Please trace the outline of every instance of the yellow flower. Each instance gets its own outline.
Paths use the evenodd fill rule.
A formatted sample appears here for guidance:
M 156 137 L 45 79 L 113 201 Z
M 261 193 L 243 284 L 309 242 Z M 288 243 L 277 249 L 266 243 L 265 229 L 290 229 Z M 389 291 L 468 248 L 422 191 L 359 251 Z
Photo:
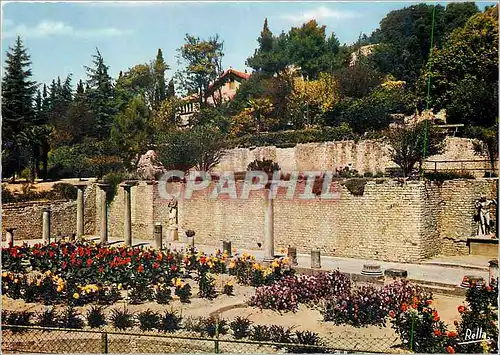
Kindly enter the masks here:
M 181 287 L 182 289 L 183 285 L 183 284 L 181 280 L 179 279 L 178 278 L 175 284 L 176 287 Z
M 59 286 L 58 285 L 57 290 L 58 293 L 62 292 L 63 288 L 63 286 Z
M 232 282 L 230 281 L 228 281 L 227 284 L 227 286 L 233 286 Z
M 118 290 L 121 290 L 122 288 L 122 283 L 119 283 L 117 287 Z
M 18 279 L 16 279 L 18 278 L 14 279 L 14 283 L 18 284 L 16 283 L 18 283 Z
M 6 271 L 5 270 L 2 274 L 2 277 L 7 277 L 8 276 L 8 272 Z
M 74 300 L 75 299 L 79 299 L 80 295 L 79 294 L 75 292 L 73 295 Z
M 271 265 L 273 268 L 278 268 L 280 266 L 279 262 L 278 262 L 275 260 L 274 260 Z
M 41 284 L 41 280 L 38 280 L 37 282 L 37 286 L 40 286 Z
M 229 268 L 231 269 L 235 267 L 236 265 L 237 264 L 233 261 L 232 260 L 229 264 Z
M 283 261 L 286 265 L 287 263 L 288 265 L 289 261 L 288 257 L 285 257 Z

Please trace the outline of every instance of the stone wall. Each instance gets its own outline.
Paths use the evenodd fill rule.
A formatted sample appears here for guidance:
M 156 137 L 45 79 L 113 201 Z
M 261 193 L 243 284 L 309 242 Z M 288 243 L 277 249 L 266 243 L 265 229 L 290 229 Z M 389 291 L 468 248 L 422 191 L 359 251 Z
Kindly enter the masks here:
M 482 196 L 496 198 L 496 179 L 454 180 L 441 183 L 416 181 L 403 183 L 396 180 L 382 179 L 373 179 L 366 182 L 363 195 L 358 196 L 351 193 L 343 180 L 332 181 L 330 191 L 340 191 L 339 198 L 330 200 L 317 198 L 311 200 L 299 198 L 305 187 L 305 182 L 299 182 L 293 199 L 286 199 L 286 188 L 280 188 L 274 203 L 275 250 L 295 245 L 299 253 L 309 253 L 311 248 L 319 248 L 324 255 L 405 262 L 415 262 L 437 254 L 452 255 L 468 254 L 466 239 L 477 234 L 477 224 L 473 221 L 474 201 Z M 196 230 L 196 243 L 220 246 L 222 240 L 231 240 L 235 247 L 253 249 L 264 248 L 264 214 L 265 208 L 263 191 L 251 191 L 248 199 L 231 199 L 223 194 L 214 199 L 207 196 L 213 189 L 213 183 L 206 189 L 194 192 L 192 198 L 179 201 L 179 235 L 182 242 L 185 229 Z M 41 239 L 42 207 L 50 206 L 52 210 L 52 235 L 74 233 L 76 229 L 76 201 L 54 201 L 4 205 L 2 214 L 3 236 L 7 227 L 17 228 L 16 239 Z M 141 182 L 131 189 L 132 211 L 132 234 L 134 240 L 153 240 L 153 223 L 162 222 L 164 238 L 167 243 L 168 201 L 160 197 L 158 183 Z M 96 193 L 98 188 L 94 184 L 85 190 L 85 233 L 99 235 L 101 194 Z M 109 207 L 109 237 L 124 240 L 124 197 L 123 188 L 118 188 L 117 194 Z M 184 188 L 180 182 L 166 185 L 169 192 Z M 236 185 L 239 197 L 244 183 L 240 181 Z M 492 220 L 496 216 L 492 208 Z
M 320 170 L 333 170 L 349 165 L 362 174 L 369 172 L 373 174 L 383 173 L 386 168 L 397 167 L 390 159 L 388 149 L 382 142 L 375 140 L 362 140 L 357 143 L 353 141 L 343 141 L 316 143 L 299 144 L 292 148 L 277 148 L 273 146 L 263 147 L 258 147 L 254 149 L 244 148 L 238 148 L 229 150 L 215 170 L 220 171 L 246 171 L 248 164 L 256 159 L 271 159 L 277 162 L 284 172 L 295 171 Z M 443 154 L 429 157 L 423 168 L 434 170 L 435 166 L 439 170 L 453 169 L 453 170 L 489 168 L 489 164 L 485 162 L 447 163 L 432 163 L 436 161 L 457 160 L 486 160 L 487 156 L 479 156 L 475 154 L 471 139 L 448 137 L 446 141 L 446 148 Z M 470 171 L 477 177 L 483 177 L 485 172 L 481 170 Z
M 56 201 L 37 201 L 17 203 L 2 204 L 2 240 L 5 240 L 6 228 L 16 228 L 14 234 L 16 240 L 25 239 L 42 239 L 42 216 L 43 208 L 50 207 L 51 211 L 51 236 L 62 235 L 70 235 L 76 232 L 76 200 L 60 200 Z M 96 211 L 95 198 L 95 186 L 90 186 L 85 191 L 84 197 L 85 205 L 84 219 L 85 221 L 84 230 L 86 234 L 94 234 L 95 230 L 95 215 Z
M 452 255 L 469 253 L 465 243 L 467 238 L 476 235 L 477 224 L 473 222 L 474 202 L 482 194 L 495 199 L 496 189 L 495 180 L 455 180 L 442 183 L 418 182 L 401 183 L 394 180 L 375 180 L 367 182 L 363 196 L 354 196 L 338 182 L 332 182 L 332 189 L 340 189 L 341 195 L 339 200 L 304 200 L 298 199 L 286 200 L 282 192 L 274 202 L 275 245 L 278 250 L 290 245 L 297 247 L 298 253 L 308 253 L 311 248 L 318 248 L 326 255 L 406 262 L 421 260 L 439 254 Z M 183 201 L 180 211 L 180 229 L 195 229 L 197 244 L 221 245 L 220 240 L 231 239 L 234 245 L 242 248 L 256 249 L 264 244 L 264 202 L 262 191 L 251 194 L 249 200 L 207 199 L 208 190 L 193 194 L 193 198 Z

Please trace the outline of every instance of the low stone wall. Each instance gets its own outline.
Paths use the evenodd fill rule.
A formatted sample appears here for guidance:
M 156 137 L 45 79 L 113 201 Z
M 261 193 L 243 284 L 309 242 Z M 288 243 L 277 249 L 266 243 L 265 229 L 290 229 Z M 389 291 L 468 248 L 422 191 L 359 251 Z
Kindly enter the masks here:
M 2 204 L 2 240 L 5 240 L 6 228 L 16 228 L 14 234 L 16 240 L 23 239 L 42 239 L 42 214 L 45 207 L 51 208 L 51 236 L 62 235 L 69 235 L 76 232 L 76 200 L 59 200 L 55 201 L 34 201 L 18 203 Z M 84 230 L 86 234 L 94 234 L 95 230 L 95 216 L 96 212 L 95 197 L 95 186 L 89 186 L 86 190 L 84 195 L 85 207 L 85 221 Z
M 273 146 L 257 147 L 253 149 L 245 148 L 238 148 L 229 150 L 215 169 L 219 171 L 246 171 L 249 163 L 256 159 L 271 159 L 278 163 L 284 172 L 297 171 L 305 172 L 309 170 L 320 171 L 329 170 L 334 171 L 338 168 L 349 166 L 353 169 L 357 170 L 360 174 L 369 173 L 375 174 L 384 172 L 386 168 L 397 168 L 396 164 L 390 160 L 388 147 L 379 140 L 362 140 L 358 142 L 352 141 L 343 141 L 316 143 L 299 144 L 292 148 L 278 148 Z M 487 160 L 487 156 L 475 154 L 472 139 L 449 137 L 446 140 L 446 148 L 443 154 L 429 157 L 424 165 L 424 169 L 441 171 L 451 170 L 480 169 L 478 170 L 467 170 L 476 177 L 484 177 L 484 168 L 489 169 L 489 163 L 485 161 L 479 162 L 445 163 L 433 163 L 437 161 L 470 160 L 476 161 Z

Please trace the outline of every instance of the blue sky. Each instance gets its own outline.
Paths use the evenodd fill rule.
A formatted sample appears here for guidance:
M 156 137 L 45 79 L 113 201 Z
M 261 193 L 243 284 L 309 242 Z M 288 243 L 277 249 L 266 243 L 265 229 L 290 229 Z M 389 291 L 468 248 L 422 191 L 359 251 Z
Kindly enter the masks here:
M 32 59 L 33 78 L 37 81 L 47 83 L 58 76 L 65 77 L 69 72 L 73 74 L 74 82 L 85 77 L 84 66 L 91 65 L 92 56 L 97 46 L 110 68 L 111 75 L 116 78 L 120 70 L 124 71 L 136 64 L 147 62 L 155 58 L 158 47 L 162 49 L 164 58 L 172 69 L 166 73 L 170 77 L 177 68 L 176 49 L 182 45 L 186 33 L 206 38 L 217 33 L 224 42 L 225 52 L 223 63 L 225 68 L 245 69 L 245 59 L 254 52 L 264 19 L 268 18 L 270 29 L 276 34 L 314 18 L 322 25 L 326 25 L 328 34 L 334 31 L 341 42 L 349 44 L 357 40 L 360 32 L 370 34 L 389 11 L 409 6 L 412 2 L 195 2 L 148 3 L 144 2 L 120 2 L 44 3 L 2 2 L 2 65 L 7 50 L 13 43 L 17 34 L 21 35 Z M 493 2 L 476 2 L 480 9 Z

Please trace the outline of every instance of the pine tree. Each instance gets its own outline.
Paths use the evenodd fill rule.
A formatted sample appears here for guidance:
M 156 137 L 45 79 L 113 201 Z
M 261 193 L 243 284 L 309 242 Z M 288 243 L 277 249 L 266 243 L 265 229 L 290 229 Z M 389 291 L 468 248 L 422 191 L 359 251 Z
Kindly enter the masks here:
M 268 22 L 266 17 L 265 19 L 263 29 L 260 36 L 258 40 L 260 47 L 260 51 L 264 52 L 268 52 L 272 51 L 273 47 L 273 41 L 274 43 L 273 35 L 268 26 Z
M 95 126 L 92 136 L 98 138 L 104 138 L 109 137 L 110 129 L 116 112 L 115 99 L 115 92 L 111 78 L 108 72 L 109 67 L 105 65 L 104 60 L 98 49 L 96 49 L 96 53 L 93 57 L 93 67 L 86 67 L 88 79 L 87 80 L 88 89 L 86 91 L 89 106 L 92 113 Z
M 162 50 L 158 48 L 156 59 L 153 65 L 153 69 L 155 85 L 155 91 L 154 98 L 153 107 L 158 107 L 161 102 L 167 98 L 166 84 L 165 75 L 165 71 L 169 68 L 163 59 Z
M 23 148 L 26 142 L 22 138 L 22 131 L 33 125 L 35 120 L 35 108 L 33 104 L 37 86 L 35 82 L 29 79 L 32 77 L 30 57 L 27 52 L 20 37 L 17 37 L 14 47 L 9 47 L 7 53 L 5 73 L 2 84 L 2 144 L 3 176 L 10 176 L 20 172 L 26 163 L 25 153 Z

